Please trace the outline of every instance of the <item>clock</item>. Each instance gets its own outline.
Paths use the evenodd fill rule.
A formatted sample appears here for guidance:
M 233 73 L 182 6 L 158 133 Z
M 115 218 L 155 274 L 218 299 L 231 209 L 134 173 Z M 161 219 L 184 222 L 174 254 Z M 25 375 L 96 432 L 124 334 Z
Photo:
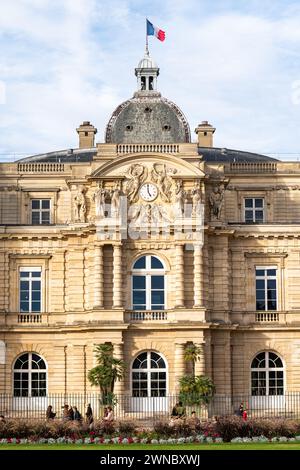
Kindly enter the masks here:
M 158 189 L 156 185 L 152 183 L 144 183 L 141 187 L 139 192 L 142 199 L 149 202 L 154 200 L 158 195 Z

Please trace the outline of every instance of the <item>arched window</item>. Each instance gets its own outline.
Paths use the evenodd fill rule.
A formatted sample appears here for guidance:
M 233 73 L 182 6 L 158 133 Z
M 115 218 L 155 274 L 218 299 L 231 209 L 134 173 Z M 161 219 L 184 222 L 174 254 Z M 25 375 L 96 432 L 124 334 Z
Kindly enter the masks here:
M 35 353 L 26 353 L 18 357 L 14 365 L 13 375 L 14 385 L 14 397 L 37 397 L 46 396 L 47 390 L 47 369 L 45 361 L 40 356 Z
M 134 264 L 132 271 L 132 306 L 133 310 L 165 310 L 165 271 L 163 263 L 156 257 L 151 255 L 141 256 Z
M 166 378 L 167 370 L 165 361 L 159 353 L 151 351 L 140 353 L 134 361 L 132 367 L 132 393 L 133 397 L 166 397 Z
M 253 360 L 251 366 L 251 392 L 253 396 L 275 396 L 284 394 L 284 367 L 281 358 L 273 352 L 260 352 Z

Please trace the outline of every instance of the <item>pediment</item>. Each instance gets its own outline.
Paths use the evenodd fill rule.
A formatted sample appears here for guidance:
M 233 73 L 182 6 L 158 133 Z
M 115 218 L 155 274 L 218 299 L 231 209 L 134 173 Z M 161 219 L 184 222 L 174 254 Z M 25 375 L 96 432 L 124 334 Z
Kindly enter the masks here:
M 111 160 L 98 168 L 90 175 L 89 179 L 95 179 L 102 178 L 106 179 L 111 178 L 121 178 L 128 174 L 129 168 L 133 165 L 141 165 L 146 168 L 150 172 L 154 164 L 156 167 L 163 166 L 174 176 L 184 179 L 200 179 L 204 178 L 205 174 L 199 167 L 176 156 L 163 154 L 142 154 L 134 154 L 128 155 Z

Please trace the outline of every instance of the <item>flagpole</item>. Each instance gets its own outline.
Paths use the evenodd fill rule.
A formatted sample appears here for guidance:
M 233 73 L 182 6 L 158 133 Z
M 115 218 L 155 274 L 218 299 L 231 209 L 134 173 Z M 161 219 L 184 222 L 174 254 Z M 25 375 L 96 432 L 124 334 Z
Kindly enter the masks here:
M 147 17 L 146 20 L 146 50 L 145 48 L 146 52 L 146 55 L 149 55 L 148 41 L 147 26 Z

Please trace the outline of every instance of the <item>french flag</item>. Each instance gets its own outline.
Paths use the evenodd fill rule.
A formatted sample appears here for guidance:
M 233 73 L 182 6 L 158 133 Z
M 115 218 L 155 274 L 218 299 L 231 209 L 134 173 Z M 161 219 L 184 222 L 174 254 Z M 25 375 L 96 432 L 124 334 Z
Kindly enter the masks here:
M 147 18 L 147 36 L 153 35 L 161 41 L 164 41 L 165 39 L 165 32 L 152 24 Z

